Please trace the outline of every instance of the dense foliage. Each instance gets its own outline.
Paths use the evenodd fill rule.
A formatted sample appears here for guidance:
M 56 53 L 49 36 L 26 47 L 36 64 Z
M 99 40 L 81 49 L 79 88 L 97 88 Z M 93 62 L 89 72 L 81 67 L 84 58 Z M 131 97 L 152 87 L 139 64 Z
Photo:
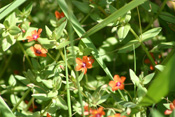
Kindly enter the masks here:
M 175 33 L 175 2 L 172 0 L 27 0 L 6 1 L 2 0 L 0 3 L 0 95 L 0 116 L 3 117 L 62 117 L 80 116 L 101 117 L 159 117 L 168 116 L 175 117 L 175 71 L 175 43 L 174 39 Z

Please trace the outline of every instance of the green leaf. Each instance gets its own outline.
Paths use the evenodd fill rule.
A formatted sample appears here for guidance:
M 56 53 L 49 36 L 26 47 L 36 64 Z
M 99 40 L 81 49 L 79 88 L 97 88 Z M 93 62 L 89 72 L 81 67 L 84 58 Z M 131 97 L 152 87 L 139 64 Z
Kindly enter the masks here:
M 130 29 L 130 25 L 126 24 L 128 25 L 126 25 L 119 27 L 118 31 L 117 32 L 119 39 L 122 40 L 126 37 Z
M 140 84 L 139 83 L 137 91 L 138 97 L 138 102 L 140 102 L 144 95 L 145 96 L 147 92 L 147 89 Z
M 163 97 L 169 93 L 167 92 L 174 91 L 175 87 L 175 78 L 174 80 L 175 73 L 174 71 L 175 67 L 175 53 L 171 58 L 166 65 L 166 66 L 163 72 L 160 72 L 155 78 L 150 86 L 149 85 L 148 91 L 146 95 L 140 103 L 140 105 L 148 106 L 155 103 L 159 102 L 162 98 Z
M 175 16 L 167 12 L 161 12 L 159 16 L 160 18 L 170 23 L 171 23 L 175 24 L 175 19 L 174 21 L 175 17 Z
M 154 67 L 160 71 L 163 71 L 165 67 L 162 65 L 157 65 Z
M 100 23 L 96 25 L 89 30 L 84 34 L 83 35 L 82 37 L 87 37 L 93 34 L 103 28 L 108 25 L 108 24 L 113 22 L 121 16 L 125 14 L 129 11 L 141 4 L 145 2 L 147 0 L 134 0 L 132 1 L 116 11 L 112 14 L 106 18 Z M 59 0 L 58 1 L 59 3 Z
M 175 109 L 173 109 L 172 114 L 171 112 L 170 117 L 175 117 Z
M 9 35 L 5 37 L 2 41 L 2 47 L 3 51 L 7 51 L 16 41 L 17 40 L 13 38 L 15 37 Z
M 107 100 L 110 95 L 108 93 L 107 95 L 101 96 L 100 100 L 97 102 L 97 105 L 101 104 Z
M 0 21 L 2 19 L 15 9 L 26 1 L 27 0 L 15 0 L 15 1 L 11 3 L 0 9 Z
M 67 21 L 66 19 L 63 23 L 62 21 L 62 24 L 54 30 L 54 31 L 56 35 L 56 39 L 60 39 L 61 36 L 66 26 L 67 22 Z
M 64 41 L 59 44 L 57 44 L 59 45 L 55 48 L 58 49 L 62 48 L 70 44 L 70 41 L 65 41 L 67 40 Z
M 52 34 L 52 32 L 45 24 L 46 33 L 49 38 L 51 38 Z
M 57 42 L 54 40 L 50 40 L 46 38 L 39 38 L 37 39 L 40 44 L 46 48 L 49 48 L 47 49 L 52 48 L 56 48 Z
M 142 42 L 152 39 L 159 34 L 162 28 L 160 27 L 156 27 L 158 28 L 154 28 L 149 30 L 145 32 L 140 36 L 139 35 L 140 39 L 142 39 Z
M 51 89 L 52 88 L 53 88 L 52 84 L 52 80 L 41 80 L 42 83 L 47 87 Z
M 71 2 L 80 10 L 85 13 L 89 13 L 91 8 L 90 9 L 89 3 L 85 2 L 73 1 Z
M 19 75 L 15 75 L 15 78 L 20 81 L 24 84 L 26 85 L 30 83 L 30 80 L 24 77 Z
M 16 19 L 15 12 L 11 13 L 5 20 L 6 22 L 7 20 L 10 25 L 10 27 L 13 26 L 17 25 L 16 24 Z
M 40 70 L 41 68 L 41 67 L 37 60 L 33 58 L 30 60 L 32 61 L 32 65 L 35 70 Z
M 8 81 L 11 86 L 15 86 L 16 84 L 16 80 L 14 76 L 12 74 L 9 79 L 9 81 Z
M 155 109 L 151 109 L 151 113 L 152 117 L 164 117 L 164 115 L 162 115 L 159 111 Z
M 66 104 L 65 100 L 63 100 L 59 95 L 57 99 L 56 97 L 56 104 L 61 108 L 65 110 L 68 110 L 67 103 Z
M 9 33 L 12 35 L 16 35 L 21 32 L 21 29 L 20 28 L 16 26 L 12 26 L 11 28 L 10 26 Z
M 10 109 L 1 96 L 0 97 L 0 116 L 5 117 L 15 117 L 15 116 Z
M 39 93 L 37 94 L 32 94 L 31 96 L 35 98 L 43 101 L 48 101 L 46 100 L 52 99 L 45 94 L 43 93 Z
M 59 90 L 61 86 L 62 82 L 62 81 L 61 77 L 54 77 L 53 82 L 52 80 L 53 87 L 55 90 Z
M 143 78 L 143 84 L 147 84 L 151 81 L 155 74 L 156 73 L 152 73 L 148 75 Z
M 129 70 L 130 74 L 130 77 L 132 81 L 134 84 L 134 85 L 139 86 L 140 82 L 138 77 L 136 75 L 132 69 Z

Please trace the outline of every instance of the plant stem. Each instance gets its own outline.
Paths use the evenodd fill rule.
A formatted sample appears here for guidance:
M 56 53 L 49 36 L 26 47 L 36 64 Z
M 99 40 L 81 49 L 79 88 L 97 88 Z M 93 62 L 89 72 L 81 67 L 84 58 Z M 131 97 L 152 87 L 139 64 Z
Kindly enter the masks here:
M 29 64 L 32 69 L 32 64 L 28 56 L 23 47 L 20 43 L 20 42 L 17 41 L 17 43 L 23 52 L 25 56 L 26 57 Z
M 63 60 L 67 62 L 67 61 L 62 51 L 60 49 L 59 51 L 61 55 Z M 71 66 L 67 63 L 67 67 L 68 66 L 70 70 L 72 70 Z
M 118 91 L 124 101 L 127 101 L 126 98 L 125 98 L 119 88 Z
M 78 88 L 79 99 L 80 101 L 82 113 L 83 117 L 85 117 L 84 113 L 84 109 L 83 104 L 81 92 L 79 78 L 79 77 L 76 77 L 77 84 Z M 84 73 L 83 71 L 80 75 L 80 77 L 81 77 L 85 76 L 84 75 Z M 82 78 L 80 78 L 81 80 Z
M 149 52 L 145 46 L 142 42 L 142 41 L 139 37 L 134 31 L 131 27 L 130 30 L 132 33 L 136 38 L 136 40 L 137 38 L 140 43 L 142 47 L 142 48 L 145 52 L 151 62 L 151 63 L 155 68 L 155 63 L 152 57 Z
M 69 117 L 73 116 L 72 115 L 71 106 L 70 93 L 69 83 L 68 74 L 68 70 L 67 59 L 66 50 L 64 46 L 64 50 L 65 60 L 64 59 L 65 63 L 66 69 L 65 67 L 66 75 L 66 82 L 67 96 L 68 107 Z
M 13 107 L 12 112 L 14 112 L 19 105 L 24 99 L 28 94 L 30 91 L 30 87 L 24 94 L 17 104 Z

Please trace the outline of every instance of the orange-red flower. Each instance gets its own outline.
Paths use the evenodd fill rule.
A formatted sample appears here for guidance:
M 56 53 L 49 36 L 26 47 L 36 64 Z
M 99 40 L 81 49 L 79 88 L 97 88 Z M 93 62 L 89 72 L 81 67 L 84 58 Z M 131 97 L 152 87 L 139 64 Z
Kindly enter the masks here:
M 117 89 L 123 90 L 124 88 L 124 82 L 126 78 L 127 77 L 121 76 L 121 79 L 119 75 L 115 75 L 114 77 L 114 81 L 110 81 L 109 83 L 109 87 L 110 85 L 112 87 L 112 91 L 119 90 Z
M 40 44 L 36 44 L 33 46 L 29 48 L 34 52 L 34 54 L 37 56 L 46 57 L 47 55 L 47 53 L 46 55 L 47 51 L 44 47 L 43 49 Z
M 64 13 L 63 12 L 59 13 L 58 11 L 55 11 L 55 15 L 58 20 L 64 17 Z
M 92 116 L 89 117 L 101 117 L 106 114 L 105 113 L 103 110 L 103 107 L 101 107 L 96 110 L 92 110 L 92 114 L 91 112 Z
M 37 40 L 40 36 L 40 34 L 42 31 L 41 27 L 38 31 L 38 32 L 35 30 L 31 32 L 32 36 L 27 36 L 26 39 L 28 39 L 28 43 L 29 42 L 34 40 L 37 41 Z
M 76 58 L 76 63 L 78 64 L 75 68 L 76 71 L 80 71 L 84 72 L 85 75 L 87 71 L 87 69 L 93 68 L 92 67 L 92 65 L 94 61 L 94 59 L 92 59 L 92 58 L 87 56 L 83 56 L 83 59 L 79 58 Z
M 164 114 L 166 115 L 170 115 L 175 108 L 175 99 L 172 104 L 171 102 L 170 105 L 170 109 L 165 110 Z
M 109 116 L 107 117 L 127 117 L 125 116 L 121 116 L 121 114 L 117 113 L 115 115 Z
M 150 70 L 154 70 L 154 67 L 149 59 L 148 58 L 144 60 L 144 64 L 145 63 L 150 65 Z M 153 53 L 151 52 L 150 54 L 154 61 L 157 66 L 158 63 L 155 58 Z M 158 57 L 161 58 L 161 56 Z

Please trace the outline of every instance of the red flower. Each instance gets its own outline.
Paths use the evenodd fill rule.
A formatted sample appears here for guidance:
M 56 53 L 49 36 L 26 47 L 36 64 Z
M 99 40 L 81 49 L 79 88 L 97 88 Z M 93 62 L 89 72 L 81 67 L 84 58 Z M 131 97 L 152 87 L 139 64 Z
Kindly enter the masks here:
M 125 116 L 121 116 L 121 114 L 117 113 L 116 114 L 112 116 L 107 116 L 110 117 L 127 117 Z
M 119 75 L 115 75 L 114 77 L 114 81 L 110 81 L 109 83 L 109 87 L 110 85 L 112 87 L 112 91 L 119 90 L 117 89 L 123 90 L 124 88 L 124 82 L 126 78 L 127 77 L 121 76 L 121 79 Z
M 58 11 L 55 11 L 55 15 L 58 20 L 64 17 L 64 13 L 63 12 L 59 13 Z
M 92 59 L 92 58 L 87 56 L 83 56 L 83 59 L 79 58 L 76 58 L 76 63 L 78 64 L 75 68 L 76 71 L 80 71 L 81 69 L 82 73 L 83 71 L 85 75 L 87 71 L 87 67 L 88 69 L 92 68 L 92 65 L 94 61 L 94 59 Z
M 37 40 L 40 36 L 40 34 L 42 31 L 41 27 L 38 31 L 38 32 L 35 30 L 31 32 L 32 36 L 27 36 L 26 39 L 28 39 L 28 43 L 29 42 L 34 40 L 37 41 Z
M 89 117 L 101 117 L 106 114 L 105 113 L 103 110 L 103 107 L 101 107 L 96 110 L 92 110 L 92 114 L 91 112 L 92 116 Z
M 46 52 L 47 54 L 47 50 L 43 48 L 42 48 L 40 44 L 35 44 L 33 48 L 33 46 L 29 48 L 34 52 L 34 54 L 37 56 L 46 57 L 47 56 Z
M 148 58 L 144 60 L 144 64 L 145 63 L 150 65 L 150 70 L 154 70 L 154 67 L 149 59 Z M 150 54 L 153 59 L 155 63 L 155 64 L 159 64 L 158 63 L 155 58 L 153 53 L 150 53 Z
M 164 114 L 166 115 L 170 115 L 175 108 L 175 99 L 172 104 L 171 102 L 170 105 L 170 109 L 165 110 Z

